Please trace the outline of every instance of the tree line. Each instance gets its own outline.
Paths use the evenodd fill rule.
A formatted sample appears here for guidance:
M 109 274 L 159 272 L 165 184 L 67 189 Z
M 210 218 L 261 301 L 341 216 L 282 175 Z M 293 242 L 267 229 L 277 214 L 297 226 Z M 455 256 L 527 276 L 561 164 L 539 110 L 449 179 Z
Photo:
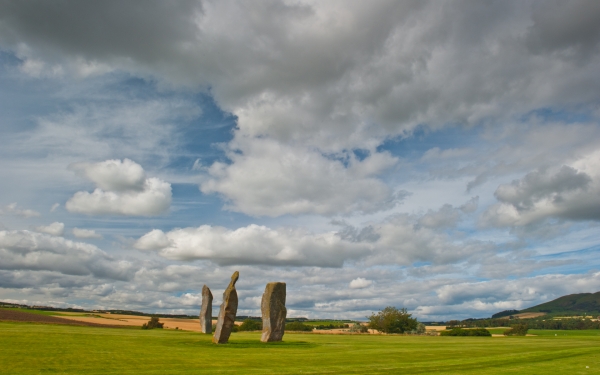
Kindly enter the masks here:
M 600 321 L 593 321 L 587 318 L 577 318 L 557 319 L 538 317 L 540 318 L 518 319 L 519 324 L 525 324 L 530 329 L 568 330 L 577 330 L 600 329 Z M 480 328 L 491 327 L 511 327 L 516 324 L 514 319 L 468 319 L 462 321 L 454 320 L 446 322 L 446 326 L 450 328 L 454 327 L 471 328 L 482 327 Z

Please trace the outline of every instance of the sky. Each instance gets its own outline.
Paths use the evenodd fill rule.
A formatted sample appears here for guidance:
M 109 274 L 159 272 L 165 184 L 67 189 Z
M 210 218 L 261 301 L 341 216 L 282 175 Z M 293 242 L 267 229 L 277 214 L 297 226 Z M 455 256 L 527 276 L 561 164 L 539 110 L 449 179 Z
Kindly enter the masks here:
M 544 1 L 234 1 L 66 1 L 0 1 L 0 301 L 91 309 L 126 309 L 154 313 L 198 314 L 203 284 L 211 287 L 216 308 L 234 270 L 240 271 L 238 315 L 260 316 L 260 301 L 266 282 L 286 282 L 288 317 L 361 319 L 388 306 L 404 308 L 422 321 L 488 317 L 505 309 L 522 309 L 568 294 L 600 291 L 600 1 Z

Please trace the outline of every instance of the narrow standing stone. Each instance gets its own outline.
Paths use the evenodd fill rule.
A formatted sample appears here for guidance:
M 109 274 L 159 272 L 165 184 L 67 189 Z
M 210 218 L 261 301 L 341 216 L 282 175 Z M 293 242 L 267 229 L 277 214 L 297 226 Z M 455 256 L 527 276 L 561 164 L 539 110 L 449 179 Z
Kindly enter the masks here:
M 202 291 L 202 304 L 199 318 L 200 318 L 201 333 L 212 333 L 212 306 L 213 296 L 209 288 L 204 284 Z
M 262 342 L 267 342 L 282 341 L 284 333 L 287 310 L 285 306 L 286 296 L 286 284 L 282 282 L 271 282 L 266 285 L 265 291 L 262 297 L 261 308 L 262 312 L 263 328 L 261 339 Z
M 238 305 L 238 299 L 237 292 L 235 288 L 235 284 L 239 277 L 239 272 L 235 271 L 231 278 L 231 281 L 228 287 L 223 294 L 223 302 L 221 306 L 215 331 L 212 342 L 218 344 L 227 343 L 234 324 Z

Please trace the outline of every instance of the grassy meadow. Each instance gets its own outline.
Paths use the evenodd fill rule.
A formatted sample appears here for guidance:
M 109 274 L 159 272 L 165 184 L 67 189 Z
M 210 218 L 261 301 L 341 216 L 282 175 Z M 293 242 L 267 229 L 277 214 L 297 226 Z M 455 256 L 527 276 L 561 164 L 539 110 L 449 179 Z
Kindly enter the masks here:
M 426 373 L 467 374 L 531 374 L 554 373 L 584 374 L 597 373 L 600 369 L 600 331 L 531 331 L 536 337 L 443 337 L 413 336 L 285 334 L 283 343 L 264 344 L 259 342 L 260 332 L 232 333 L 229 345 L 212 345 L 210 336 L 186 331 L 164 330 L 119 329 L 21 323 L 0 322 L 0 367 L 5 374 L 261 374 L 269 373 L 286 374 L 376 374 L 391 373 L 414 374 Z

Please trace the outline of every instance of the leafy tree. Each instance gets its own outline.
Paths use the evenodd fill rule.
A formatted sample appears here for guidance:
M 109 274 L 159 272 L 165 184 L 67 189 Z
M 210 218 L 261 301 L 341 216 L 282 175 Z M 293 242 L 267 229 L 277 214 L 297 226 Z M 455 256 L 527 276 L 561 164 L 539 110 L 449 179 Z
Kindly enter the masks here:
M 386 333 L 402 333 L 409 331 L 416 330 L 418 323 L 416 319 L 412 318 L 405 308 L 400 309 L 390 306 L 388 306 L 381 311 L 368 317 L 369 321 L 368 327 Z
M 262 330 L 262 322 L 256 320 L 248 319 L 247 319 L 243 321 L 243 322 L 239 327 L 239 331 L 253 331 Z
M 164 324 L 159 322 L 159 318 L 157 317 L 151 317 L 150 321 L 142 325 L 142 329 L 151 329 L 158 328 L 162 329 Z
M 519 323 L 521 324 L 512 325 L 511 329 L 508 330 L 503 333 L 506 336 L 524 336 L 527 334 L 528 330 L 528 325 L 524 323 Z

